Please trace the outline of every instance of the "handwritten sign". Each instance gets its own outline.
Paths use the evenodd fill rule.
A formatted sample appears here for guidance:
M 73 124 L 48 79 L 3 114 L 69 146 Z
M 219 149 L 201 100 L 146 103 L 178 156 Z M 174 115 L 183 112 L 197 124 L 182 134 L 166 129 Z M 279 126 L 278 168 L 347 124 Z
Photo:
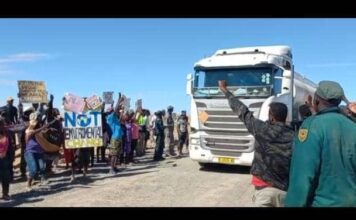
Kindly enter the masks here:
M 102 104 L 99 98 L 95 95 L 94 96 L 87 98 L 86 101 L 87 105 L 89 108 L 90 109 L 94 110 L 100 108 L 101 104 Z
M 64 105 L 64 109 L 67 111 L 78 113 L 79 113 L 83 112 L 86 104 L 83 98 L 80 97 L 70 93 L 67 93 L 65 96 Z
M 113 104 L 114 102 L 113 97 L 113 93 L 115 92 L 104 92 L 103 95 L 103 99 L 106 105 L 107 104 Z
M 29 81 L 19 80 L 18 83 L 19 92 L 20 98 L 22 103 L 47 103 L 48 101 L 48 92 L 46 91 L 46 87 L 44 82 L 42 81 Z

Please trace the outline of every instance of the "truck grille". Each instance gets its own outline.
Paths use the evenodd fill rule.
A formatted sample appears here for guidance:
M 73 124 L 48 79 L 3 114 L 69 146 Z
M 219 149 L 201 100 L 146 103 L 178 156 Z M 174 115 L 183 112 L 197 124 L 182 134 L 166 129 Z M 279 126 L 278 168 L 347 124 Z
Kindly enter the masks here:
M 211 150 L 211 153 L 217 156 L 222 156 L 233 157 L 237 157 L 241 156 L 241 153 L 239 152 L 225 151 Z
M 238 118 L 236 114 L 230 110 L 206 110 L 209 116 L 207 121 L 201 124 L 201 128 L 209 135 L 202 137 L 202 146 L 207 149 L 211 150 L 212 154 L 222 156 L 239 156 L 243 152 L 253 152 L 254 137 L 248 132 L 246 127 L 242 121 Z M 251 111 L 258 110 L 250 108 Z
M 253 149 L 253 145 L 254 141 L 253 137 L 247 137 L 243 139 L 235 139 L 238 137 L 232 137 L 230 138 L 226 137 L 224 138 L 220 137 L 216 137 L 204 136 L 202 141 L 202 145 L 203 147 L 212 151 L 220 151 L 219 155 L 223 155 L 226 151 L 226 153 L 231 152 L 237 152 L 235 153 L 242 152 L 249 152 Z

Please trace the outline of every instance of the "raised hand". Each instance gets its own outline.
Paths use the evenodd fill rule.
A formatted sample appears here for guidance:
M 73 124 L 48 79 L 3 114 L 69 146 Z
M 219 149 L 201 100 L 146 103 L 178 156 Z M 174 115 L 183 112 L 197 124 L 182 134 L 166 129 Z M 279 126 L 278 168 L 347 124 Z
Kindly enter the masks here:
M 218 83 L 219 87 L 221 91 L 226 92 L 227 90 L 227 84 L 225 80 L 219 80 Z

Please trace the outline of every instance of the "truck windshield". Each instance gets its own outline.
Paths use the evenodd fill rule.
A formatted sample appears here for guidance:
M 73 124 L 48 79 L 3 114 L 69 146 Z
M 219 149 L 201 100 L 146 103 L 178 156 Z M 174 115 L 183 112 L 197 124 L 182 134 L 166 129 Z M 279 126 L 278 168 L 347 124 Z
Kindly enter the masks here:
M 273 91 L 273 86 L 281 79 L 275 79 L 275 76 L 282 76 L 282 72 L 281 69 L 269 66 L 270 67 L 260 67 L 238 68 L 212 69 L 196 69 L 194 80 L 194 84 L 193 95 L 196 97 L 201 97 L 224 96 L 224 94 L 219 90 L 218 85 L 218 80 L 224 80 L 227 82 L 228 88 L 235 96 L 250 97 L 268 97 L 272 95 L 276 91 Z

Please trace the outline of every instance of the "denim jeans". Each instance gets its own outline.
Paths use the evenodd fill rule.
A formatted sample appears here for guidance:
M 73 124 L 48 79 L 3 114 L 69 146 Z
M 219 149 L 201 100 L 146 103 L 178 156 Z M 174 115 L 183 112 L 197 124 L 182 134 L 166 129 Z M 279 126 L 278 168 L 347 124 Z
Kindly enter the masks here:
M 43 154 L 34 153 L 26 151 L 24 157 L 25 155 L 25 158 L 29 172 L 29 177 L 34 178 L 37 173 L 37 172 L 41 175 L 39 176 L 44 176 L 45 170 L 46 165 L 43 159 Z

